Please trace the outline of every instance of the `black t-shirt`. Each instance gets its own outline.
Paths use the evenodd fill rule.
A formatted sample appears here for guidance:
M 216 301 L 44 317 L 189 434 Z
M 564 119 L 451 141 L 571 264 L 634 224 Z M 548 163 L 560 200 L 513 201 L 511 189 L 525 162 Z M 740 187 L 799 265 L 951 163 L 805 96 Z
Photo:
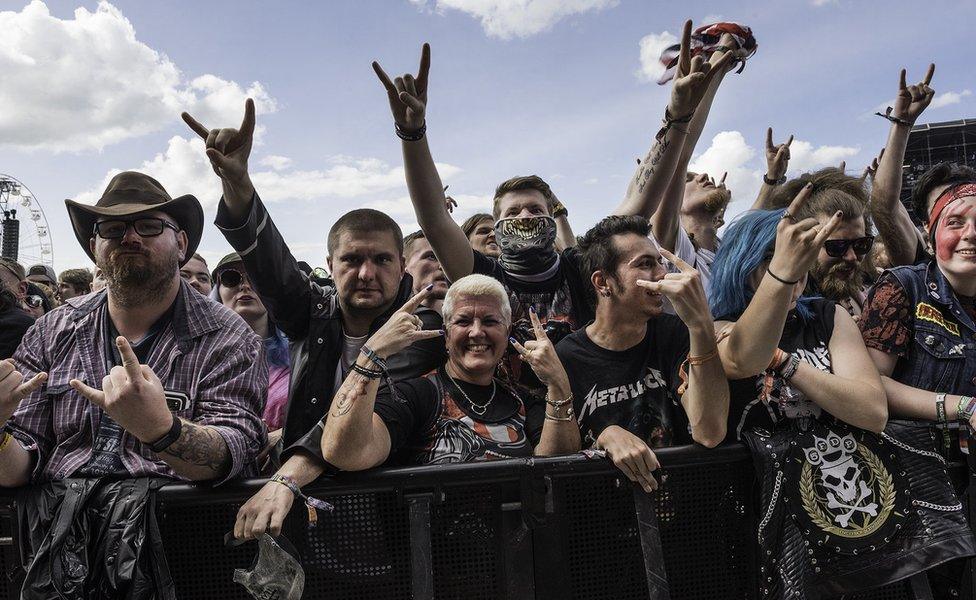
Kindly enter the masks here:
M 799 391 L 778 378 L 774 378 L 768 401 L 764 403 L 760 398 L 764 383 L 764 376 L 755 376 L 730 381 L 730 405 L 727 440 L 738 440 L 742 431 L 759 428 L 771 432 L 785 419 L 803 419 L 820 417 L 823 410 Z M 797 352 L 804 361 L 826 372 L 832 372 L 829 344 L 833 332 L 836 303 L 822 298 L 810 300 L 811 318 L 805 321 L 794 310 L 789 313 L 778 347 L 786 352 Z M 731 321 L 728 317 L 718 321 Z
M 643 439 L 653 448 L 679 443 L 690 443 L 687 422 L 677 392 L 680 382 L 678 372 L 689 351 L 690 341 L 688 329 L 678 317 L 666 313 L 648 321 L 645 338 L 634 347 L 621 351 L 608 350 L 597 345 L 588 337 L 584 328 L 568 336 L 556 346 L 556 351 L 568 374 L 574 399 L 574 407 L 585 446 L 591 445 L 608 425 L 617 425 Z
M 493 399 L 489 402 L 493 391 L 492 386 L 483 386 L 457 381 L 464 393 L 460 392 L 442 368 L 429 375 L 395 383 L 395 396 L 386 386 L 379 390 L 373 411 L 386 423 L 391 440 L 390 458 L 392 464 L 429 464 L 463 462 L 529 456 L 540 439 L 544 417 L 544 403 L 540 401 L 525 401 L 513 390 L 496 379 Z M 472 408 L 472 402 L 479 406 L 487 405 L 482 416 L 480 409 Z
M 11 306 L 0 313 L 0 360 L 12 357 L 16 351 L 24 335 L 34 322 L 34 318 L 26 312 L 15 306 Z
M 89 461 L 75 472 L 73 476 L 102 477 L 125 477 L 129 474 L 121 458 L 123 428 L 104 411 L 101 416 L 93 445 L 93 451 Z M 130 344 L 140 364 L 145 364 L 161 333 L 171 321 L 177 304 L 182 301 L 181 291 L 172 305 L 150 328 L 146 335 L 140 341 Z M 103 323 L 104 349 L 107 364 L 109 368 L 122 365 L 122 359 L 115 341 L 120 334 L 106 311 Z

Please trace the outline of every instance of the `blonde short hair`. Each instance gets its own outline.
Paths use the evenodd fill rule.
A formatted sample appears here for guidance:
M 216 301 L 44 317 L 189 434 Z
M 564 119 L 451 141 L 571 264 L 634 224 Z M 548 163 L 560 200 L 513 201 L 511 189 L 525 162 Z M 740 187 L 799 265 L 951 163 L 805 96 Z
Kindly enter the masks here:
M 457 299 L 462 296 L 490 297 L 497 301 L 502 313 L 502 318 L 506 325 L 511 325 L 512 311 L 507 292 L 499 281 L 491 277 L 479 274 L 471 274 L 460 279 L 452 284 L 449 288 L 442 304 L 442 314 L 445 327 L 449 326 L 454 310 Z

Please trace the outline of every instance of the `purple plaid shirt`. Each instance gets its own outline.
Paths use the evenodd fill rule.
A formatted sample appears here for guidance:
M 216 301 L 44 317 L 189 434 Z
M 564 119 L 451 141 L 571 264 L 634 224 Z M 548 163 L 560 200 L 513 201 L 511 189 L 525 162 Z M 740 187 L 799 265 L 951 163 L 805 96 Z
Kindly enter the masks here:
M 223 482 L 241 475 L 256 475 L 254 460 L 266 440 L 266 431 L 260 417 L 268 379 L 262 341 L 237 314 L 203 296 L 181 281 L 182 302 L 178 302 L 170 323 L 161 332 L 147 361 L 167 392 L 186 395 L 190 403 L 174 413 L 180 417 L 216 429 L 227 443 L 233 463 Z M 72 389 L 68 383 L 74 377 L 98 389 L 111 367 L 106 358 L 103 321 L 109 317 L 105 291 L 67 300 L 67 304 L 44 315 L 28 330 L 14 357 L 18 369 L 28 379 L 41 370 L 49 373 L 46 385 L 23 400 L 7 426 L 12 435 L 35 456 L 32 483 L 68 478 L 91 457 L 93 443 L 103 411 Z M 121 461 L 131 476 L 160 476 L 181 478 L 133 435 L 123 432 Z

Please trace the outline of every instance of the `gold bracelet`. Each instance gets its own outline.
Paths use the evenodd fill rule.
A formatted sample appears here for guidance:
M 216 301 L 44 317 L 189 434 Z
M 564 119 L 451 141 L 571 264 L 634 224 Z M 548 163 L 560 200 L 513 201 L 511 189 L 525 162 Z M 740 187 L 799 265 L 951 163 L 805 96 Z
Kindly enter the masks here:
M 572 421 L 575 415 L 574 410 L 571 405 L 568 409 L 565 417 L 559 417 L 554 415 L 550 415 L 548 411 L 545 412 L 545 420 L 562 421 Z

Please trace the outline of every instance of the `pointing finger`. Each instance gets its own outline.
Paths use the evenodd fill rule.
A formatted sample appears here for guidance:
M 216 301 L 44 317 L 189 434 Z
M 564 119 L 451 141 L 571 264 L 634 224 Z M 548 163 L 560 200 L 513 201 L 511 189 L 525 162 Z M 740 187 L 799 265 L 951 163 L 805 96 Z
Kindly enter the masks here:
M 768 127 L 766 135 L 766 147 L 767 151 L 772 151 L 774 148 L 772 135 L 773 135 L 772 127 Z
M 433 287 L 433 284 L 430 284 L 408 300 L 403 304 L 400 310 L 410 314 L 414 313 L 421 305 L 426 298 Z
M 679 52 L 678 74 L 682 75 L 686 75 L 690 72 L 691 60 L 690 45 L 691 41 L 692 21 L 688 19 L 684 24 Z
M 807 200 L 811 193 L 813 185 L 812 183 L 807 183 L 794 198 L 788 208 L 788 213 L 794 216 Z
M 794 140 L 794 136 L 795 135 L 791 134 L 788 139 L 785 145 L 787 148 L 790 147 L 790 146 Z
M 427 339 L 431 339 L 441 337 L 443 334 L 441 330 L 418 330 L 408 334 L 408 335 L 412 341 L 418 341 Z
M 422 49 L 420 64 L 416 81 L 417 92 L 422 95 L 426 92 L 429 75 L 430 65 L 430 47 L 429 43 L 424 43 Z
M 818 247 L 828 238 L 839 225 L 843 217 L 843 211 L 837 211 L 823 227 L 814 239 L 814 245 Z
M 907 86 L 906 75 L 906 69 L 901 69 L 900 73 L 899 90 L 906 90 Z
M 204 126 L 196 120 L 187 112 L 182 112 L 181 116 L 184 121 L 197 135 L 206 140 L 209 135 L 209 129 Z
M 634 282 L 638 286 L 646 289 L 652 292 L 659 293 L 661 289 L 661 285 L 660 281 L 653 281 L 647 280 L 639 279 Z
M 659 250 L 660 254 L 669 262 L 679 269 L 681 272 L 686 273 L 694 272 L 695 270 L 691 265 L 679 257 L 662 247 Z
M 923 80 L 923 84 L 926 85 L 930 84 L 935 71 L 935 64 L 931 63 L 928 68 L 925 78 Z
M 116 343 L 122 360 L 123 366 L 130 381 L 133 383 L 144 379 L 139 361 L 126 338 L 122 336 L 117 336 Z
M 46 372 L 40 372 L 28 381 L 21 384 L 14 392 L 15 397 L 24 398 L 41 387 L 48 377 Z
M 512 345 L 515 349 L 520 355 L 524 356 L 527 352 L 526 348 L 513 338 L 510 336 L 509 340 Z
M 104 407 L 105 401 L 104 392 L 91 387 L 77 379 L 73 379 L 69 381 L 69 385 L 89 401 L 100 407 Z
M 245 103 L 245 112 L 240 129 L 240 134 L 246 138 L 252 137 L 253 135 L 255 124 L 255 106 L 254 101 L 250 98 L 248 98 Z
M 396 89 L 392 81 L 377 61 L 373 61 L 372 64 L 373 69 L 384 86 L 390 94 L 396 94 Z

